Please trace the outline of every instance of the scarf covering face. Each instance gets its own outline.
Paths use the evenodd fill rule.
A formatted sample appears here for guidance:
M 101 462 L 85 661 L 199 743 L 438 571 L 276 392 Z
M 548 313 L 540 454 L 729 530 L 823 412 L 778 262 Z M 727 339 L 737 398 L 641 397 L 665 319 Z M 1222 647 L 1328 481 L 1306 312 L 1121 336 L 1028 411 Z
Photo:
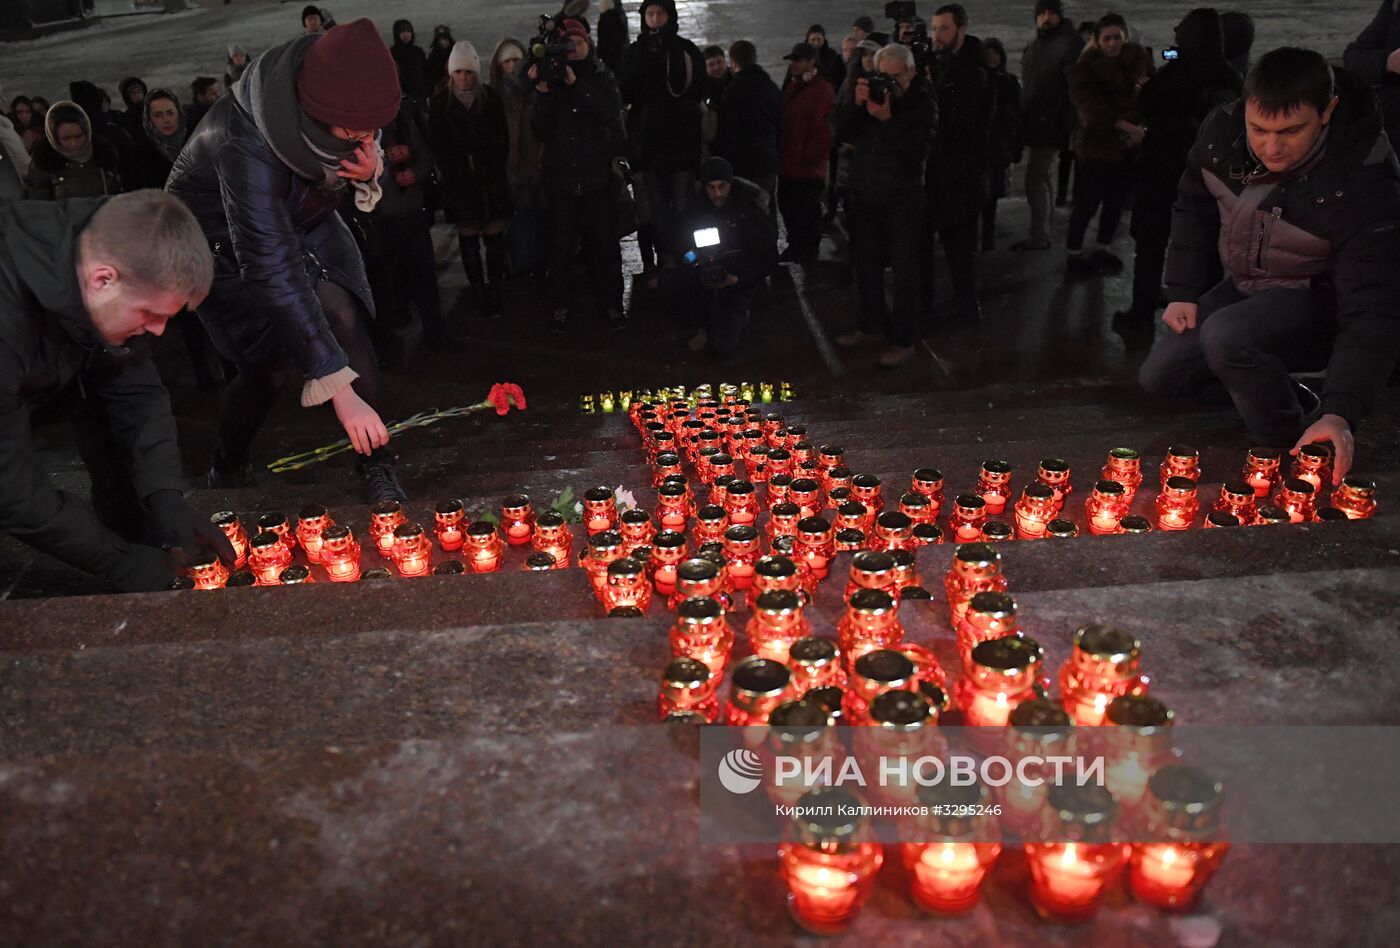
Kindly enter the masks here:
M 234 100 L 248 112 L 271 149 L 294 173 L 316 182 L 328 191 L 337 191 L 349 184 L 356 190 L 355 203 L 361 211 L 370 212 L 383 194 L 378 183 L 383 164 L 383 154 L 375 137 L 380 169 L 368 183 L 340 178 L 341 162 L 354 156 L 358 144 L 340 138 L 305 113 L 300 106 L 296 89 L 297 76 L 310 45 L 318 41 L 324 34 L 302 36 L 268 50 L 252 61 L 233 89 Z
M 168 90 L 158 89 L 147 96 L 143 110 L 143 127 L 148 138 L 166 158 L 172 163 L 176 160 L 188 137 L 183 110 L 175 94 Z M 151 103 L 158 100 L 168 100 L 174 103 L 179 123 L 175 132 L 169 135 L 162 135 L 154 126 L 149 115 Z
M 79 164 L 85 164 L 93 158 L 92 124 L 85 111 L 75 103 L 68 99 L 53 103 L 46 114 L 44 128 L 46 139 L 55 152 L 64 158 Z M 66 151 L 60 144 L 57 132 L 59 124 L 80 124 L 86 135 L 86 144 L 76 153 Z

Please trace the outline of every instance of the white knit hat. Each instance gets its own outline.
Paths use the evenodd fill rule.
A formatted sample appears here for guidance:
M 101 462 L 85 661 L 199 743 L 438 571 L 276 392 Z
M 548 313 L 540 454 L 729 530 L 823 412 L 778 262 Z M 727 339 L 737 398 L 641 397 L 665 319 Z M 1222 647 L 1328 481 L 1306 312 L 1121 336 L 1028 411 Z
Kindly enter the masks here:
M 480 74 L 480 58 L 474 46 L 468 41 L 463 40 L 455 43 L 449 56 L 447 69 L 449 73 L 461 70 L 466 70 Z

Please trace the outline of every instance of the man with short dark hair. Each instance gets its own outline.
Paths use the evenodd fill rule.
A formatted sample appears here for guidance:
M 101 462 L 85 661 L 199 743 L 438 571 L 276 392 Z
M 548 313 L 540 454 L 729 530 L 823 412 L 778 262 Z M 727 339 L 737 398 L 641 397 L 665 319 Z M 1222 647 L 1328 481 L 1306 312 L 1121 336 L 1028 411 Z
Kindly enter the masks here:
M 192 101 L 186 113 L 186 128 L 192 133 L 200 122 L 222 95 L 223 89 L 221 82 L 215 77 L 202 76 L 195 79 L 191 85 Z
M 1023 140 L 1027 150 L 1024 179 L 1024 186 L 1030 211 L 1029 237 L 1013 245 L 1013 249 L 1025 251 L 1048 250 L 1051 246 L 1048 230 L 1054 189 L 1052 169 L 1056 156 L 1067 149 L 1075 123 L 1075 109 L 1069 93 L 1069 75 L 1084 45 L 1072 23 L 1064 18 L 1061 0 L 1037 0 L 1034 8 L 1037 36 L 1024 50 L 1021 63 Z
M 1166 266 L 1168 305 L 1163 320 L 1171 331 L 1157 343 L 1138 374 L 1142 388 L 1159 397 L 1205 396 L 1224 387 L 1258 444 L 1282 448 L 1329 441 L 1335 451 L 1334 478 L 1338 483 L 1352 466 L 1355 426 L 1368 412 L 1394 364 L 1400 339 L 1400 167 L 1384 134 L 1381 114 L 1370 89 L 1349 73 L 1334 73 L 1320 53 L 1288 46 L 1266 54 L 1251 68 L 1240 100 L 1217 109 L 1203 124 L 1179 187 Z M 1291 379 L 1289 371 L 1305 368 L 1330 347 L 1321 401 Z M 1227 277 L 1212 288 L 1208 281 L 1218 255 Z M 1320 413 L 1304 432 L 1304 422 Z
M 759 185 L 769 197 L 770 211 L 775 212 L 778 163 L 778 147 L 782 94 L 774 81 L 757 62 L 757 49 L 749 40 L 738 40 L 731 45 L 729 55 L 732 79 L 722 95 L 713 153 L 729 161 L 735 175 Z
M 862 15 L 856 18 L 851 27 L 851 34 L 855 39 L 857 43 L 859 43 L 875 32 L 873 21 L 871 17 Z
M 168 589 L 176 576 L 174 562 L 154 544 L 179 546 L 192 555 L 201 546 L 213 548 L 232 566 L 234 552 L 219 530 L 184 501 L 180 453 L 168 395 L 140 335 L 162 335 L 169 319 L 204 299 L 214 275 L 211 254 L 195 218 L 177 199 L 150 189 L 107 199 L 0 203 L 0 530 L 74 567 L 102 577 L 124 592 Z M 31 436 L 32 415 L 47 403 L 72 421 L 80 455 L 92 475 L 91 505 L 50 485 Z

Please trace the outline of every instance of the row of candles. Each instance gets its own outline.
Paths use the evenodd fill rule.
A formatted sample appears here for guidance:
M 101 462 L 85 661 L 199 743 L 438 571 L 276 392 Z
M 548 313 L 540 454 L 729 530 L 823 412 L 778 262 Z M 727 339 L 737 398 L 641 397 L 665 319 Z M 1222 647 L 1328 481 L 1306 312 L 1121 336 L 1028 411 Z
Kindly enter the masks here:
M 963 674 L 952 691 L 933 652 L 904 638 L 898 602 L 932 597 L 920 584 L 912 549 L 944 540 L 935 520 L 943 499 L 941 474 L 929 468 L 916 472 L 898 511 L 883 511 L 879 478 L 850 474 L 837 447 L 812 452 L 803 430 L 769 414 L 753 437 L 753 416 L 741 406 L 709 406 L 715 416 L 704 419 L 676 404 L 667 416 L 644 404 L 631 413 L 656 472 L 657 520 L 676 538 L 689 519 L 689 487 L 679 466 L 684 455 L 711 489 L 711 504 L 695 511 L 697 540 L 724 539 L 705 564 L 682 561 L 675 587 L 662 575 L 675 619 L 669 634 L 673 658 L 664 671 L 657 709 L 664 720 L 755 727 L 769 765 L 772 757 L 842 753 L 831 726 L 858 723 L 856 751 L 915 756 L 937 745 L 940 716 L 1009 736 L 1021 752 L 1069 746 L 1073 726 L 1112 725 L 1135 738 L 1115 754 L 1106 787 L 1034 787 L 1013 783 L 997 789 L 1003 816 L 968 815 L 989 800 L 986 787 L 882 788 L 881 803 L 923 802 L 935 816 L 918 833 L 923 842 L 900 845 L 916 904 L 940 914 L 966 911 L 978 902 L 982 881 L 1001 850 L 1001 831 L 1048 840 L 1024 844 L 1032 872 L 1031 902 L 1045 917 L 1074 922 L 1091 916 L 1125 864 L 1133 894 L 1166 909 L 1190 906 L 1222 860 L 1227 846 L 1217 838 L 1221 786 L 1199 771 L 1175 763 L 1166 728 L 1174 715 L 1147 692 L 1137 640 L 1114 626 L 1080 628 L 1072 656 L 1059 673 L 1061 700 L 1049 700 L 1041 646 L 1022 634 L 996 547 L 986 542 L 962 543 L 945 578 L 950 625 L 957 633 Z M 845 929 L 867 898 L 884 854 L 863 818 L 799 815 L 779 853 L 792 914 L 805 928 L 823 934 Z M 1049 459 L 1014 510 L 1021 537 L 1074 535 L 1052 527 L 1070 490 L 1068 464 Z M 1001 513 L 1009 502 L 1010 466 L 988 461 L 974 495 L 958 496 L 949 529 L 957 540 L 1011 539 L 986 532 L 986 512 Z M 838 548 L 855 549 L 836 640 L 814 635 L 803 609 Z M 862 801 L 842 789 L 768 781 L 769 798 L 806 814 L 848 813 Z M 730 476 L 735 458 L 701 436 L 728 427 L 727 448 L 742 456 L 768 487 L 770 555 L 755 560 L 757 508 L 752 484 Z M 1142 476 L 1137 452 L 1117 449 L 1102 472 L 1120 524 Z M 742 598 L 752 611 L 745 629 L 753 654 L 734 665 L 723 710 L 717 692 L 735 644 L 726 617 Z M 1115 843 L 1111 829 L 1120 805 L 1134 815 L 1146 795 L 1149 829 L 1169 842 Z M 1174 502 L 1186 476 L 1194 494 L 1200 458 L 1179 449 L 1169 456 L 1162 479 Z M 808 465 L 809 478 L 792 478 L 793 462 Z M 1089 506 L 1091 532 L 1121 532 L 1096 522 Z M 834 508 L 839 531 L 816 514 Z
M 581 394 L 579 401 L 580 412 L 586 414 L 630 413 L 634 403 L 639 405 L 656 400 L 666 402 L 682 400 L 693 406 L 713 399 L 715 388 L 709 384 L 703 384 L 688 392 L 684 385 L 653 390 L 620 390 Z M 740 402 L 769 404 L 775 402 L 787 402 L 796 398 L 791 382 L 761 382 L 757 384 L 745 381 L 738 383 L 721 382 L 718 387 L 720 404 Z

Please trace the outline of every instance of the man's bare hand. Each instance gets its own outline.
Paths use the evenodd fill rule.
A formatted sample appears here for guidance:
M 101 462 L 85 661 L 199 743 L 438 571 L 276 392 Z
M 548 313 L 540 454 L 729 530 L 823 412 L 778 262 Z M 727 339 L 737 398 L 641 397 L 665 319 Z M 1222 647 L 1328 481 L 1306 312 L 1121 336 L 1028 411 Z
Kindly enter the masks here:
M 1355 447 L 1353 434 L 1348 423 L 1336 414 L 1325 414 L 1309 427 L 1290 451 L 1290 455 L 1297 456 L 1302 445 L 1311 443 L 1330 442 L 1334 453 L 1333 468 L 1333 485 L 1339 485 L 1352 466 Z
M 1391 73 L 1400 74 L 1400 47 L 1388 54 L 1386 62 L 1385 69 L 1387 73 Z
M 1174 333 L 1181 334 L 1188 330 L 1195 329 L 1197 324 L 1197 304 L 1182 302 L 1173 302 L 1167 306 L 1163 316 L 1163 321 Z

